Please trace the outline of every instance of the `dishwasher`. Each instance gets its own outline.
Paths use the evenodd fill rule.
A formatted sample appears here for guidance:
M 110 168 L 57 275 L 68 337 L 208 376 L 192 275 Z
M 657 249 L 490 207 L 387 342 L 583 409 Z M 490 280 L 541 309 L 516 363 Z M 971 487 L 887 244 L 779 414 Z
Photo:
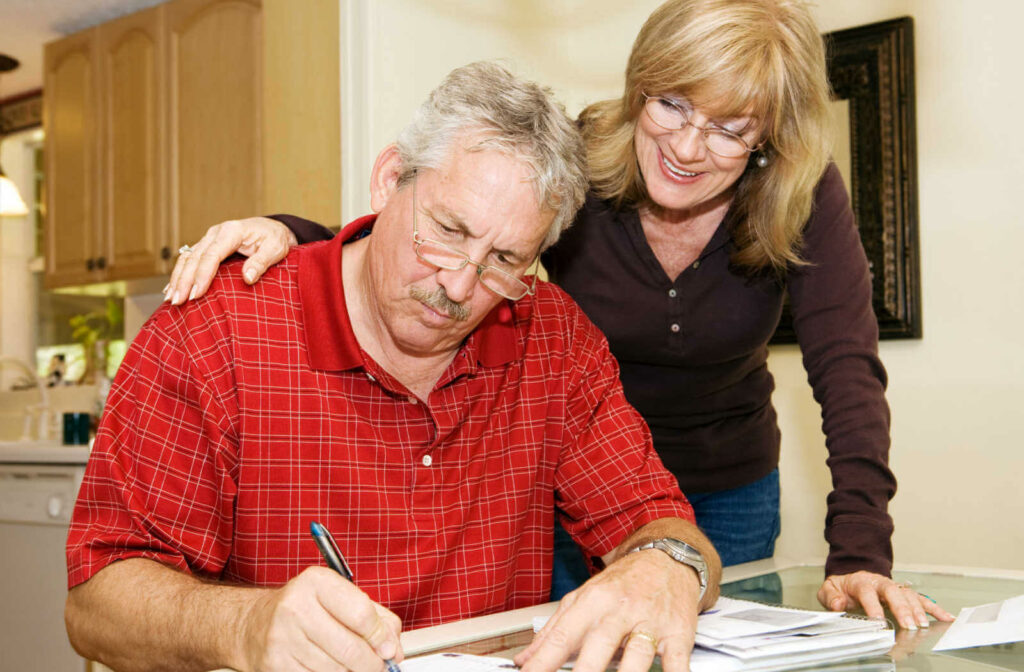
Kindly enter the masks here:
M 64 625 L 63 611 L 67 590 L 65 544 L 71 513 L 84 472 L 84 465 L 0 461 L 0 671 L 5 672 L 23 672 L 42 670 L 49 672 L 85 672 L 87 663 L 70 646 Z

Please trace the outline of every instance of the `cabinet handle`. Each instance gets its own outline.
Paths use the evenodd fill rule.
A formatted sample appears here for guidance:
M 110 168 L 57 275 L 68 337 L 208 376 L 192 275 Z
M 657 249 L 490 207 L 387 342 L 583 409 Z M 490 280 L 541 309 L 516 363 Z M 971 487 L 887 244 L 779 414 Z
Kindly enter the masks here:
M 87 271 L 93 271 L 95 267 L 95 260 L 91 258 L 86 261 L 86 265 Z
M 169 260 L 171 257 L 171 250 L 167 245 L 161 248 L 160 256 L 164 260 Z
M 97 268 L 101 270 L 105 269 L 106 265 L 106 261 L 105 257 L 99 257 L 96 262 L 96 264 Z

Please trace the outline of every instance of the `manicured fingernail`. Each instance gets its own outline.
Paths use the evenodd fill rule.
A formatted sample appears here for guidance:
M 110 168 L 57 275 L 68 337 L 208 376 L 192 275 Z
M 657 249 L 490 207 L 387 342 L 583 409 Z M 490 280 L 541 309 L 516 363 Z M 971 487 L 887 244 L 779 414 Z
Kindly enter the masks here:
M 926 618 L 918 621 L 918 626 L 922 628 L 929 628 L 930 626 L 930 621 Z
M 166 297 L 170 288 L 170 284 L 168 283 L 161 291 L 162 294 Z
M 256 279 L 256 273 L 254 269 L 249 269 L 244 272 L 244 277 L 247 283 L 253 283 Z
M 833 600 L 829 608 L 834 611 L 838 611 L 841 610 L 842 604 L 842 599 L 838 598 Z
M 917 626 L 912 623 L 904 623 L 903 626 L 906 629 L 911 631 L 915 631 L 917 630 Z
M 171 301 L 172 305 L 178 305 L 181 303 L 181 299 L 180 292 L 176 291 L 173 296 Z
M 189 300 L 191 301 L 195 299 L 197 294 L 197 288 L 193 287 L 191 291 L 189 296 Z
M 385 659 L 390 659 L 394 657 L 396 653 L 395 649 L 395 645 L 390 641 L 386 641 L 381 644 L 378 652 L 381 657 Z

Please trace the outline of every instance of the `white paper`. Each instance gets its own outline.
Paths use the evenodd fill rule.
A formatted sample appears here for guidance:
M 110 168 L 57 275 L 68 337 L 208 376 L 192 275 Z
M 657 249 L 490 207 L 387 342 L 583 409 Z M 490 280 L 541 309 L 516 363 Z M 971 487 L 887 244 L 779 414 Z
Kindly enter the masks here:
M 402 672 L 505 672 L 518 669 L 512 661 L 504 658 L 479 656 L 459 653 L 441 653 L 407 659 L 401 663 Z
M 720 597 L 713 608 L 699 616 L 697 630 L 702 635 L 714 639 L 723 640 L 800 629 L 841 618 L 843 612 L 821 612 L 792 609 L 763 605 L 746 601 Z
M 1024 595 L 998 602 L 962 609 L 957 618 L 946 631 L 932 650 L 941 651 L 1013 642 L 1024 641 Z

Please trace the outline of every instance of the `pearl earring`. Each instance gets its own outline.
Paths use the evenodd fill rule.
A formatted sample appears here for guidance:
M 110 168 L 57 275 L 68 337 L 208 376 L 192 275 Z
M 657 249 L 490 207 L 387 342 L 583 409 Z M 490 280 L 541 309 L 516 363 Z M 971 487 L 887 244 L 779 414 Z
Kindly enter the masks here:
M 756 165 L 760 168 L 764 168 L 768 165 L 769 161 L 768 157 L 762 154 L 757 157 L 756 161 Z

